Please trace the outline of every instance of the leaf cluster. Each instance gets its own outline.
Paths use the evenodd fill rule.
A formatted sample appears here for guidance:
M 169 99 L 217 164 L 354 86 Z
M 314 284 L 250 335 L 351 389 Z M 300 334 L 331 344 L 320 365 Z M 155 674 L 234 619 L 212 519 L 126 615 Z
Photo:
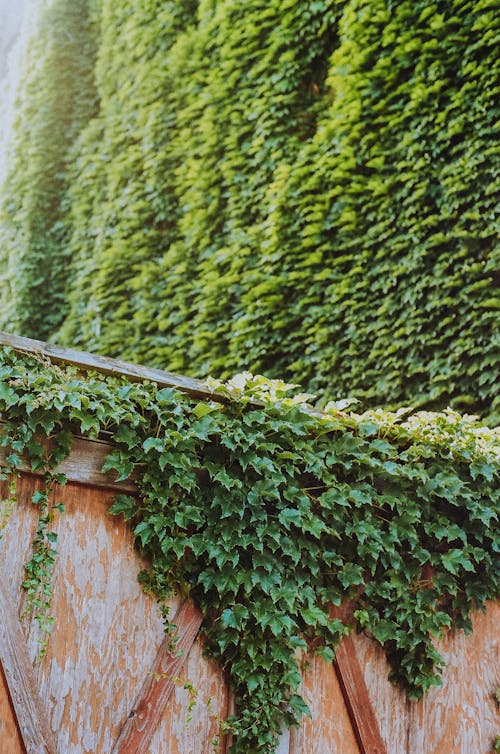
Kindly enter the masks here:
M 0 353 L 1 444 L 11 449 L 11 468 L 23 453 L 35 468 L 53 468 L 69 450 L 73 432 L 95 438 L 105 432 L 114 444 L 104 466 L 122 479 L 135 475 L 139 496 L 118 495 L 110 512 L 129 520 L 141 551 L 150 558 L 151 569 L 140 577 L 162 602 L 173 588 L 195 600 L 203 612 L 207 647 L 224 669 L 235 694 L 237 712 L 229 722 L 234 733 L 233 754 L 273 752 L 283 725 L 295 725 L 308 710 L 298 692 L 302 657 L 313 650 L 331 662 L 338 640 L 351 629 L 363 630 L 384 648 L 392 668 L 391 676 L 414 700 L 439 681 L 442 663 L 434 643 L 450 626 L 470 631 L 470 614 L 498 594 L 498 433 L 454 412 L 388 412 L 342 413 L 334 406 L 321 414 L 310 409 L 303 396 L 289 395 L 290 386 L 245 373 L 218 387 L 213 400 L 201 400 L 171 389 L 62 368 L 3 349 Z M 351 612 L 342 621 L 331 608 L 348 604 Z M 218 403 L 218 392 L 225 392 L 231 401 Z M 47 457 L 44 438 L 50 438 L 51 456 Z

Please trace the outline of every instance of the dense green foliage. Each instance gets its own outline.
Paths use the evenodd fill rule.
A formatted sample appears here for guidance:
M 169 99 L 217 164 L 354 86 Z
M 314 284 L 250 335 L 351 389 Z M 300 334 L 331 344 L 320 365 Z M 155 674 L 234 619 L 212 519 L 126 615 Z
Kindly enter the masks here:
M 71 150 L 80 130 L 96 112 L 96 93 L 93 81 L 95 57 L 95 46 L 92 18 L 92 0 L 53 0 L 45 5 L 41 3 L 37 33 L 28 43 L 28 49 L 22 57 L 23 75 L 23 88 L 19 95 L 7 160 L 7 171 L 0 215 L 0 303 L 2 324 L 12 329 L 47 339 L 59 325 L 68 308 L 65 289 L 72 258 L 67 221 L 69 180 L 67 173 L 68 165 L 77 157 Z
M 70 449 L 72 432 L 95 437 L 104 431 L 115 445 L 104 466 L 125 478 L 137 475 L 141 499 L 118 495 L 111 511 L 130 521 L 142 551 L 151 558 L 151 571 L 141 577 L 163 600 L 173 587 L 192 597 L 203 610 L 208 647 L 225 670 L 236 694 L 237 714 L 230 722 L 235 735 L 232 754 L 273 752 L 282 723 L 293 724 L 308 710 L 296 691 L 300 679 L 298 651 L 312 646 L 329 661 L 347 625 L 330 615 L 330 605 L 351 599 L 354 623 L 382 645 L 392 666 L 392 677 L 415 699 L 438 680 L 442 661 L 432 641 L 451 626 L 470 629 L 469 614 L 498 593 L 498 468 L 499 434 L 453 412 L 345 414 L 332 405 L 323 415 L 308 409 L 304 396 L 287 397 L 287 385 L 243 374 L 217 389 L 213 400 L 202 400 L 148 383 L 136 384 L 59 367 L 3 349 L 0 353 L 0 390 L 1 444 L 11 449 L 8 472 L 14 473 L 23 452 L 34 468 L 51 470 Z M 47 495 L 37 494 L 42 516 L 26 583 L 29 590 L 46 592 L 55 550 Z M 42 439 L 52 437 L 49 456 Z M 230 397 L 229 403 L 219 403 L 221 394 Z
M 2 199 L 0 264 L 4 271 L 0 325 L 34 337 L 47 337 L 190 374 L 225 376 L 243 368 L 300 382 L 310 391 L 359 397 L 367 405 L 453 406 L 496 418 L 495 281 L 498 259 L 495 183 L 498 179 L 498 154 L 494 130 L 499 98 L 496 40 L 500 21 L 493 4 L 484 0 L 423 1 L 357 0 L 89 0 L 91 24 L 83 1 L 55 0 L 32 53 L 33 68 L 23 88 L 15 146 Z

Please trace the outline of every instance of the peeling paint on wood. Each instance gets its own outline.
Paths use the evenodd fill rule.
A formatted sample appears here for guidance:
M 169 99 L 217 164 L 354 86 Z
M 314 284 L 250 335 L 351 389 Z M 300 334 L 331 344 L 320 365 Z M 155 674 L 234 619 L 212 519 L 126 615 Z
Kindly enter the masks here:
M 162 754 L 165 750 L 165 742 L 168 742 L 168 754 L 221 754 L 226 751 L 226 743 L 223 737 L 218 736 L 221 719 L 225 719 L 228 711 L 228 692 L 222 672 L 213 660 L 203 657 L 203 642 L 199 639 L 194 645 L 190 653 L 186 664 L 176 684 L 174 692 L 164 712 L 163 718 L 151 742 L 151 752 Z M 195 704 L 190 711 L 189 707 L 193 700 Z M 194 689 L 195 697 L 189 689 Z
M 163 640 L 152 667 L 148 673 L 140 695 L 129 715 L 113 750 L 113 754 L 148 754 L 150 741 L 161 718 L 166 705 L 174 689 L 176 680 L 186 661 L 202 622 L 202 614 L 191 602 L 184 602 L 173 620 L 176 626 L 176 644 L 172 647 L 173 637 L 168 636 Z
M 107 456 L 112 450 L 113 446 L 107 442 L 99 440 L 91 440 L 81 437 L 74 437 L 70 454 L 57 467 L 54 471 L 60 474 L 64 474 L 69 482 L 77 482 L 89 486 L 108 489 L 118 492 L 137 493 L 137 486 L 135 480 L 131 479 L 116 481 L 116 474 L 111 471 L 103 473 L 102 469 Z M 28 463 L 23 462 L 20 467 L 21 471 L 38 476 L 43 476 L 45 471 L 32 472 Z M 11 452 L 6 448 L 0 446 L 0 467 L 5 466 L 5 460 Z
M 290 754 L 350 754 L 359 754 L 359 748 L 354 735 L 337 677 L 332 665 L 328 664 L 320 657 L 313 656 L 307 658 L 309 664 L 303 669 L 303 681 L 299 690 L 311 710 L 312 718 L 304 717 L 300 729 L 293 728 L 290 732 Z
M 28 654 L 26 642 L 18 616 L 16 606 L 8 591 L 0 580 L 0 664 L 2 668 L 2 676 L 7 687 L 11 705 L 15 715 L 19 731 L 27 754 L 56 754 L 47 720 L 46 711 L 40 695 Z
M 0 663 L 0 754 L 25 754 L 25 750 L 21 741 L 11 703 L 4 674 Z
M 500 730 L 500 717 L 494 694 L 500 683 L 499 645 L 500 605 L 489 602 L 486 614 L 474 614 L 473 619 L 473 633 L 466 637 L 462 631 L 452 631 L 436 646 L 443 655 L 447 665 L 443 673 L 443 685 L 430 690 L 421 702 L 409 702 L 402 691 L 388 682 L 389 666 L 380 646 L 361 635 L 353 637 L 372 703 L 389 754 L 428 754 L 490 754 L 496 736 Z

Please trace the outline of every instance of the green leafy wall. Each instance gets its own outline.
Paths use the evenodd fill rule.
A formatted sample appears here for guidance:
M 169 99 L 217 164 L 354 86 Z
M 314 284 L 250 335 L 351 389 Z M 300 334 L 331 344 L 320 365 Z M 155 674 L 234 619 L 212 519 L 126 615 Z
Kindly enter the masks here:
M 448 404 L 495 418 L 495 379 L 498 369 L 498 347 L 495 343 L 495 272 L 498 268 L 495 125 L 499 95 L 495 41 L 500 27 L 494 2 L 460 0 L 433 2 L 374 0 L 177 0 L 101 0 L 97 60 L 94 71 L 100 106 L 73 146 L 60 183 L 39 174 L 44 196 L 66 209 L 62 234 L 26 233 L 23 216 L 3 212 L 3 233 L 11 233 L 10 258 L 64 257 L 67 274 L 32 284 L 60 303 L 27 316 L 24 299 L 10 295 L 7 323 L 27 335 L 48 335 L 63 342 L 189 374 L 226 376 L 243 368 L 300 382 L 308 389 L 335 397 L 350 394 L 368 406 L 409 404 L 438 408 Z M 14 159 L 16 174 L 23 176 L 31 170 L 23 152 Z M 27 193 L 6 187 L 10 202 Z M 40 204 L 36 221 L 44 228 L 46 211 Z M 21 289 L 29 291 L 29 267 Z M 60 140 L 51 143 L 61 158 Z M 31 127 L 41 128 L 39 115 Z
M 79 132 L 95 112 L 97 106 L 94 82 L 95 39 L 97 31 L 92 19 L 95 4 L 93 0 L 54 0 L 43 3 L 26 13 L 38 13 L 37 33 L 31 38 L 21 59 L 23 85 L 18 96 L 12 134 L 5 157 L 6 171 L 0 202 L 0 305 L 2 327 L 42 338 L 49 338 L 67 313 L 66 284 L 72 261 L 67 218 L 69 203 L 68 166 L 79 156 L 71 150 Z

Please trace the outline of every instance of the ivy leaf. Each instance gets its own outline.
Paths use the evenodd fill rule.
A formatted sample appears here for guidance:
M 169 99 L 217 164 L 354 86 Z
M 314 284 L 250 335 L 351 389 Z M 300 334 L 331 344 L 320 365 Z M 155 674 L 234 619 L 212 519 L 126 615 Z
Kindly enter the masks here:
M 201 419 L 209 414 L 215 413 L 218 409 L 217 403 L 210 403 L 200 402 L 195 406 L 193 410 L 193 414 L 199 419 Z
M 457 549 L 453 549 L 442 555 L 442 563 L 446 570 L 456 576 L 461 568 L 467 571 L 475 571 L 474 567 L 467 556 L 462 550 Z
M 289 508 L 285 508 L 280 512 L 279 517 L 280 522 L 284 525 L 286 529 L 290 529 L 291 523 L 298 527 L 300 526 L 302 520 L 302 516 L 298 510 Z
M 327 646 L 321 646 L 316 649 L 316 654 L 324 659 L 327 663 L 331 664 L 335 658 L 335 654 L 331 648 Z
M 134 530 L 135 536 L 140 538 L 143 547 L 150 541 L 154 534 L 154 530 L 147 521 L 142 521 L 137 524 Z
M 109 513 L 113 515 L 118 515 L 123 514 L 125 521 L 132 519 L 136 515 L 138 508 L 136 501 L 132 497 L 121 494 L 115 497 L 115 501 L 109 510 Z

